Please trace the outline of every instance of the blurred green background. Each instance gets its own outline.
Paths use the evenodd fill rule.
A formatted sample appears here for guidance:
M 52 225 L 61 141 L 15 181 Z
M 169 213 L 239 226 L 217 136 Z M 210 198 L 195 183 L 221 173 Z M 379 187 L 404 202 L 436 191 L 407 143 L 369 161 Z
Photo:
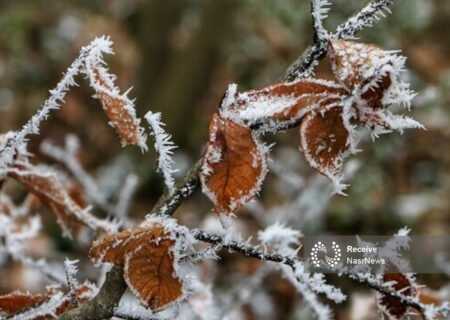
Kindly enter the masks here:
M 142 117 L 147 110 L 162 111 L 162 119 L 178 148 L 174 157 L 181 174 L 201 155 L 207 134 L 209 120 L 228 84 L 235 82 L 240 90 L 262 87 L 275 81 L 312 40 L 309 0 L 152 0 L 4 1 L 0 2 L 0 132 L 18 129 L 36 112 L 81 47 L 97 36 L 110 35 L 116 55 L 105 57 L 110 69 L 118 78 L 118 85 L 124 91 L 133 85 L 131 96 L 135 97 L 138 114 Z M 290 211 L 286 219 L 296 221 L 304 233 L 371 234 L 392 234 L 404 225 L 412 228 L 412 234 L 431 235 L 449 235 L 450 218 L 450 0 L 405 0 L 394 2 L 393 13 L 359 35 L 361 41 L 375 43 L 385 49 L 400 50 L 408 58 L 405 76 L 419 94 L 413 102 L 411 115 L 427 127 L 427 131 L 415 130 L 383 136 L 373 144 L 368 138 L 362 142 L 363 152 L 353 157 L 347 197 L 334 196 L 330 199 L 323 190 L 324 184 L 308 166 L 297 149 L 297 136 L 295 129 L 267 140 L 277 142 L 272 153 L 274 174 L 270 174 L 261 194 L 261 200 L 239 216 L 238 221 L 247 223 L 246 233 L 253 233 L 280 208 Z M 131 215 L 137 218 L 147 213 L 162 191 L 161 179 L 155 172 L 154 156 L 151 151 L 143 155 L 132 146 L 122 149 L 97 100 L 91 98 L 93 92 L 80 76 L 77 81 L 81 86 L 71 90 L 63 108 L 42 125 L 41 135 L 31 138 L 30 146 L 38 161 L 53 163 L 39 152 L 40 141 L 45 137 L 61 145 L 66 134 L 73 133 L 80 137 L 82 144 L 80 160 L 112 197 L 119 188 L 121 179 L 129 172 L 136 172 L 141 180 L 138 193 L 132 205 Z M 176 215 L 184 223 L 194 226 L 203 222 L 211 207 L 206 197 L 197 194 L 182 206 Z M 334 0 L 325 25 L 330 31 L 364 4 L 358 0 Z M 325 59 L 317 70 L 317 77 L 333 79 L 329 65 Z M 298 183 L 271 183 L 284 174 L 298 174 Z M 73 245 L 60 242 L 59 248 L 73 250 Z M 431 277 L 429 284 L 432 286 L 442 280 Z M 295 204 L 290 207 L 282 206 L 286 202 Z M 16 198 L 24 197 L 19 191 Z

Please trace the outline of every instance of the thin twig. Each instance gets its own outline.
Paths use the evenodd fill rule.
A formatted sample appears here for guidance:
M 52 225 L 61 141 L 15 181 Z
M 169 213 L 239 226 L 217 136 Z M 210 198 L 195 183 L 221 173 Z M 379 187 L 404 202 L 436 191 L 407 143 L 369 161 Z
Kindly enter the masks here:
M 290 267 L 295 271 L 297 265 L 300 261 L 298 258 L 290 256 L 284 256 L 277 253 L 269 252 L 259 249 L 246 243 L 231 240 L 225 240 L 220 236 L 208 233 L 198 229 L 193 229 L 191 232 L 194 237 L 198 240 L 218 246 L 218 248 L 224 248 L 231 252 L 238 252 L 248 257 L 255 258 L 262 261 L 267 261 L 284 264 Z M 345 276 L 354 281 L 367 286 L 385 295 L 401 301 L 405 305 L 417 309 L 424 315 L 429 306 L 422 303 L 413 297 L 406 296 L 396 291 L 391 290 L 387 287 L 381 285 L 371 277 L 360 277 L 356 274 L 348 272 L 342 272 L 339 274 Z M 445 315 L 450 312 L 448 306 L 444 306 L 436 308 L 436 312 Z

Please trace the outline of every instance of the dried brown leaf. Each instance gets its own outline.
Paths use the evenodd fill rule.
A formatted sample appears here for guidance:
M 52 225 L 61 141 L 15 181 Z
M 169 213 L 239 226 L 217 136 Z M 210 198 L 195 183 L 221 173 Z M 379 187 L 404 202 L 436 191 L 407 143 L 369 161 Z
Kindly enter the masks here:
M 159 224 L 150 224 L 144 223 L 129 230 L 114 234 L 110 233 L 101 240 L 95 241 L 90 251 L 91 258 L 95 263 L 104 262 L 112 263 L 120 265 L 124 265 L 124 277 L 129 287 L 138 298 L 143 305 L 150 308 L 154 311 L 159 311 L 178 301 L 182 295 L 182 281 L 175 275 L 173 249 L 175 242 L 170 235 L 165 232 L 164 227 Z
M 343 121 L 341 107 L 334 107 L 308 113 L 301 122 L 300 129 L 300 145 L 306 159 L 311 166 L 330 178 L 335 182 L 339 182 L 339 175 L 341 171 L 344 157 L 349 149 L 348 141 L 349 137 L 349 133 L 346 128 Z
M 216 213 L 230 213 L 240 208 L 252 198 L 260 189 L 263 180 L 266 174 L 266 160 L 267 156 L 264 147 L 257 142 L 250 129 L 222 117 L 217 113 L 212 116 L 209 131 L 209 137 L 203 159 L 202 169 L 200 175 L 203 191 L 211 200 L 214 204 L 214 209 Z
M 136 113 L 132 101 L 124 94 L 120 94 L 118 89 L 114 85 L 114 77 L 106 72 L 108 71 L 100 65 L 93 65 L 90 61 L 86 61 L 86 66 L 92 86 L 96 92 L 96 96 L 101 102 L 104 110 L 110 120 L 111 127 L 114 127 L 121 140 L 124 145 L 129 144 L 138 145 L 144 150 L 147 148 L 145 144 L 145 136 L 143 135 L 144 129 L 140 127 L 140 120 L 136 117 Z
M 391 76 L 393 60 L 390 55 L 375 45 L 343 40 L 334 39 L 329 41 L 328 53 L 333 69 L 335 75 L 346 88 L 350 91 L 358 90 L 356 94 L 370 106 L 374 108 L 381 108 L 383 105 L 382 100 L 385 93 L 392 83 Z
M 77 223 L 81 223 L 94 230 L 108 231 L 110 225 L 105 221 L 103 221 L 91 215 L 84 209 L 79 206 L 71 197 L 63 185 L 54 174 L 48 173 L 43 173 L 37 168 L 31 165 L 25 167 L 17 168 L 9 171 L 8 176 L 16 180 L 27 188 L 32 193 L 39 198 L 42 203 L 56 214 L 58 222 L 65 233 L 70 235 L 70 231 L 69 225 L 74 225 L 75 229 Z

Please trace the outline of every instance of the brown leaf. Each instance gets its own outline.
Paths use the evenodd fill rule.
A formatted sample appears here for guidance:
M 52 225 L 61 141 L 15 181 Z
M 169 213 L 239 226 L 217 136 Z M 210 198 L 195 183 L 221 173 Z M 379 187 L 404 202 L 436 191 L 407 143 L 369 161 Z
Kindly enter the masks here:
M 378 303 L 386 310 L 380 310 L 388 317 L 394 317 L 394 319 L 399 319 L 407 312 L 407 307 L 398 299 L 385 295 L 381 294 L 378 298 Z M 415 293 L 415 289 L 411 280 L 407 275 L 400 273 L 387 273 L 383 275 L 383 282 L 395 282 L 392 286 L 394 290 L 398 292 L 401 291 L 402 294 L 406 296 L 411 296 Z
M 263 147 L 257 142 L 250 129 L 222 117 L 217 113 L 212 116 L 209 131 L 209 137 L 203 158 L 202 169 L 200 175 L 203 191 L 210 199 L 214 204 L 214 209 L 216 213 L 230 213 L 240 208 L 252 198 L 260 189 L 263 180 L 266 174 L 266 152 Z
M 346 88 L 356 94 L 370 106 L 374 108 L 381 108 L 383 105 L 382 100 L 385 93 L 392 83 L 392 70 L 393 60 L 390 54 L 375 45 L 335 39 L 329 41 L 328 54 L 332 64 L 333 70 L 335 75 Z
M 348 91 L 341 86 L 331 81 L 327 81 L 318 79 L 310 79 L 306 80 L 299 80 L 294 82 L 273 84 L 262 89 L 248 91 L 237 94 L 234 102 L 227 106 L 227 115 L 234 114 L 248 124 L 253 124 L 259 121 L 269 119 L 278 123 L 288 122 L 291 123 L 296 121 L 303 117 L 307 112 L 318 108 L 322 105 L 331 103 L 331 101 L 340 101 L 348 95 Z M 233 120 L 233 115 L 226 117 Z
M 101 240 L 95 241 L 90 251 L 90 257 L 95 263 L 104 262 L 112 263 L 120 265 L 124 265 L 124 277 L 130 289 L 139 299 L 143 305 L 150 308 L 154 311 L 159 311 L 178 301 L 182 295 L 182 281 L 175 275 L 173 249 L 175 242 L 170 235 L 166 233 L 163 226 L 157 223 L 149 224 L 145 222 L 129 230 L 114 234 L 110 233 Z
M 17 168 L 9 171 L 8 176 L 13 178 L 26 187 L 32 193 L 37 196 L 42 203 L 56 214 L 58 222 L 65 233 L 70 235 L 69 226 L 71 224 L 81 223 L 94 230 L 98 230 L 107 231 L 110 226 L 107 222 L 103 221 L 88 213 L 73 200 L 62 184 L 54 174 L 43 173 L 37 168 L 31 165 L 25 167 Z
M 38 294 L 27 292 L 15 291 L 6 295 L 0 296 L 0 312 L 11 314 L 16 313 L 22 310 L 41 303 L 49 299 L 49 294 L 47 293 L 42 294 Z
M 174 272 L 174 258 L 171 249 L 174 244 L 173 240 L 164 239 L 156 242 L 147 242 L 141 245 L 126 255 L 124 271 L 126 282 L 131 290 L 139 299 L 142 305 L 150 308 L 154 311 L 159 311 L 164 309 L 178 300 L 182 295 L 182 284 L 179 279 L 173 276 Z
M 346 128 L 343 121 L 341 107 L 332 107 L 332 108 L 311 112 L 306 115 L 302 121 L 300 127 L 300 145 L 306 159 L 312 167 L 316 169 L 321 173 L 333 180 L 334 183 L 339 183 L 339 175 L 341 171 L 344 157 L 349 149 L 349 133 Z
M 121 140 L 124 145 L 129 144 L 137 145 L 146 151 L 145 136 L 143 135 L 144 129 L 140 127 L 140 120 L 137 118 L 133 103 L 125 94 L 120 94 L 119 89 L 114 86 L 114 77 L 108 73 L 106 69 L 101 66 L 92 64 L 90 60 L 86 60 L 86 67 L 89 77 L 92 86 L 96 92 L 96 96 L 101 102 L 104 110 L 110 120 L 111 127 L 114 127 Z
M 15 291 L 9 294 L 0 297 L 0 313 L 14 314 L 39 305 L 47 301 L 55 294 L 60 291 L 54 287 L 50 287 L 46 293 L 35 293 Z M 88 282 L 85 282 L 84 284 L 75 289 L 78 300 L 78 302 L 82 304 L 92 298 L 96 291 L 95 286 Z M 74 308 L 74 306 L 69 299 L 63 299 L 62 303 L 56 308 L 55 314 L 57 315 Z M 40 316 L 33 319 L 34 320 L 42 320 L 53 317 L 44 317 Z

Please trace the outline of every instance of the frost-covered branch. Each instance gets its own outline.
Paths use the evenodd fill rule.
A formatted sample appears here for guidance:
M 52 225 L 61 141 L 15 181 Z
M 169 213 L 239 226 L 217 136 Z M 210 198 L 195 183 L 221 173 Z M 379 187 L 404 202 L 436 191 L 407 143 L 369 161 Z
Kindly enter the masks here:
M 76 307 L 78 306 L 78 300 L 76 292 L 76 288 L 78 285 L 78 283 L 75 276 L 78 271 L 78 267 L 77 265 L 79 261 L 80 260 L 70 260 L 66 258 L 65 262 L 64 262 L 66 277 L 67 285 L 69 288 L 69 294 L 71 299 L 71 303 Z
M 357 13 L 351 17 L 337 28 L 335 34 L 330 36 L 334 38 L 352 38 L 365 27 L 369 27 L 382 16 L 385 12 L 389 12 L 389 7 L 395 0 L 372 0 L 363 8 Z M 282 81 L 294 81 L 294 80 L 311 76 L 315 67 L 317 66 L 319 61 L 325 57 L 326 53 L 327 47 L 318 42 L 306 49 L 290 66 L 285 74 L 279 79 Z M 314 5 L 323 1 L 311 0 Z M 314 20 L 314 24 L 316 24 L 317 20 Z
M 345 22 L 337 27 L 334 37 L 342 39 L 350 39 L 354 38 L 356 34 L 365 28 L 371 27 L 379 20 L 383 17 L 385 17 L 385 13 L 392 13 L 389 7 L 393 2 L 393 0 L 377 0 L 369 2 L 363 9 L 361 9 L 358 13 L 354 15 Z
M 212 244 L 228 250 L 232 253 L 235 252 L 242 254 L 248 257 L 255 258 L 263 261 L 274 262 L 288 267 L 288 269 L 282 269 L 283 273 L 289 278 L 294 279 L 294 284 L 302 293 L 306 291 L 316 294 L 324 294 L 330 299 L 338 303 L 343 301 L 344 297 L 340 291 L 324 283 L 323 277 L 320 273 L 312 274 L 307 273 L 303 268 L 303 263 L 297 258 L 291 255 L 284 255 L 260 249 L 247 243 L 226 239 L 218 235 L 210 234 L 201 230 L 193 229 L 192 234 L 198 240 Z M 445 304 L 439 307 L 432 305 L 422 303 L 417 297 L 408 296 L 392 289 L 388 284 L 384 283 L 370 274 L 357 274 L 343 271 L 340 275 L 364 285 L 392 298 L 400 300 L 403 305 L 417 309 L 422 313 L 426 319 L 433 319 L 437 315 L 441 315 L 445 316 L 449 314 L 449 306 Z M 309 303 L 314 309 L 320 315 L 325 319 L 326 312 L 319 303 L 313 296 L 308 294 L 304 297 L 309 299 Z
M 117 203 L 114 205 L 110 203 L 93 177 L 87 173 L 78 160 L 77 155 L 79 147 L 79 139 L 74 135 L 68 135 L 65 140 L 65 144 L 64 148 L 57 146 L 46 140 L 40 144 L 40 148 L 41 152 L 64 165 L 73 176 L 81 185 L 86 195 L 91 202 L 112 216 L 116 217 L 123 222 L 126 222 L 127 218 L 129 203 L 136 189 L 139 180 L 135 174 L 130 174 L 127 176 L 119 193 Z
M 73 135 L 68 135 L 65 140 L 65 144 L 64 148 L 59 147 L 45 140 L 41 143 L 40 148 L 41 152 L 53 159 L 65 165 L 65 166 L 74 177 L 82 186 L 89 200 L 96 205 L 107 212 L 111 212 L 112 208 L 100 188 L 92 177 L 86 172 L 77 159 L 77 154 L 79 147 L 79 141 L 77 137 Z
M 157 154 L 157 162 L 159 170 L 163 177 L 165 185 L 170 195 L 174 192 L 174 181 L 173 174 L 177 171 L 172 167 L 174 162 L 172 158 L 173 151 L 176 147 L 171 140 L 171 135 L 165 132 L 163 128 L 165 125 L 161 120 L 161 113 L 152 113 L 150 110 L 145 116 L 151 130 L 151 134 L 154 139 L 154 147 Z
M 328 33 L 323 25 L 323 19 L 327 18 L 327 14 L 331 8 L 327 7 L 331 4 L 328 0 L 311 0 L 311 13 L 313 21 L 314 37 L 314 43 L 323 43 L 326 47 L 326 40 L 328 37 Z
M 125 181 L 119 193 L 117 203 L 114 209 L 114 215 L 122 221 L 126 221 L 131 200 L 135 192 L 138 185 L 138 176 L 135 174 L 129 174 L 125 179 Z
M 65 96 L 70 88 L 71 87 L 76 85 L 74 78 L 80 71 L 84 64 L 84 60 L 91 52 L 95 52 L 99 56 L 105 52 L 110 52 L 109 44 L 105 42 L 105 37 L 97 38 L 88 45 L 82 48 L 78 57 L 73 62 L 67 70 L 60 81 L 54 89 L 50 90 L 50 96 L 44 103 L 37 113 L 24 125 L 22 129 L 14 134 L 7 142 L 4 148 L 0 152 L 0 180 L 6 175 L 6 169 L 13 161 L 17 150 L 27 143 L 27 136 L 39 133 L 39 127 L 42 121 L 46 120 L 52 110 L 59 109 L 64 100 Z

